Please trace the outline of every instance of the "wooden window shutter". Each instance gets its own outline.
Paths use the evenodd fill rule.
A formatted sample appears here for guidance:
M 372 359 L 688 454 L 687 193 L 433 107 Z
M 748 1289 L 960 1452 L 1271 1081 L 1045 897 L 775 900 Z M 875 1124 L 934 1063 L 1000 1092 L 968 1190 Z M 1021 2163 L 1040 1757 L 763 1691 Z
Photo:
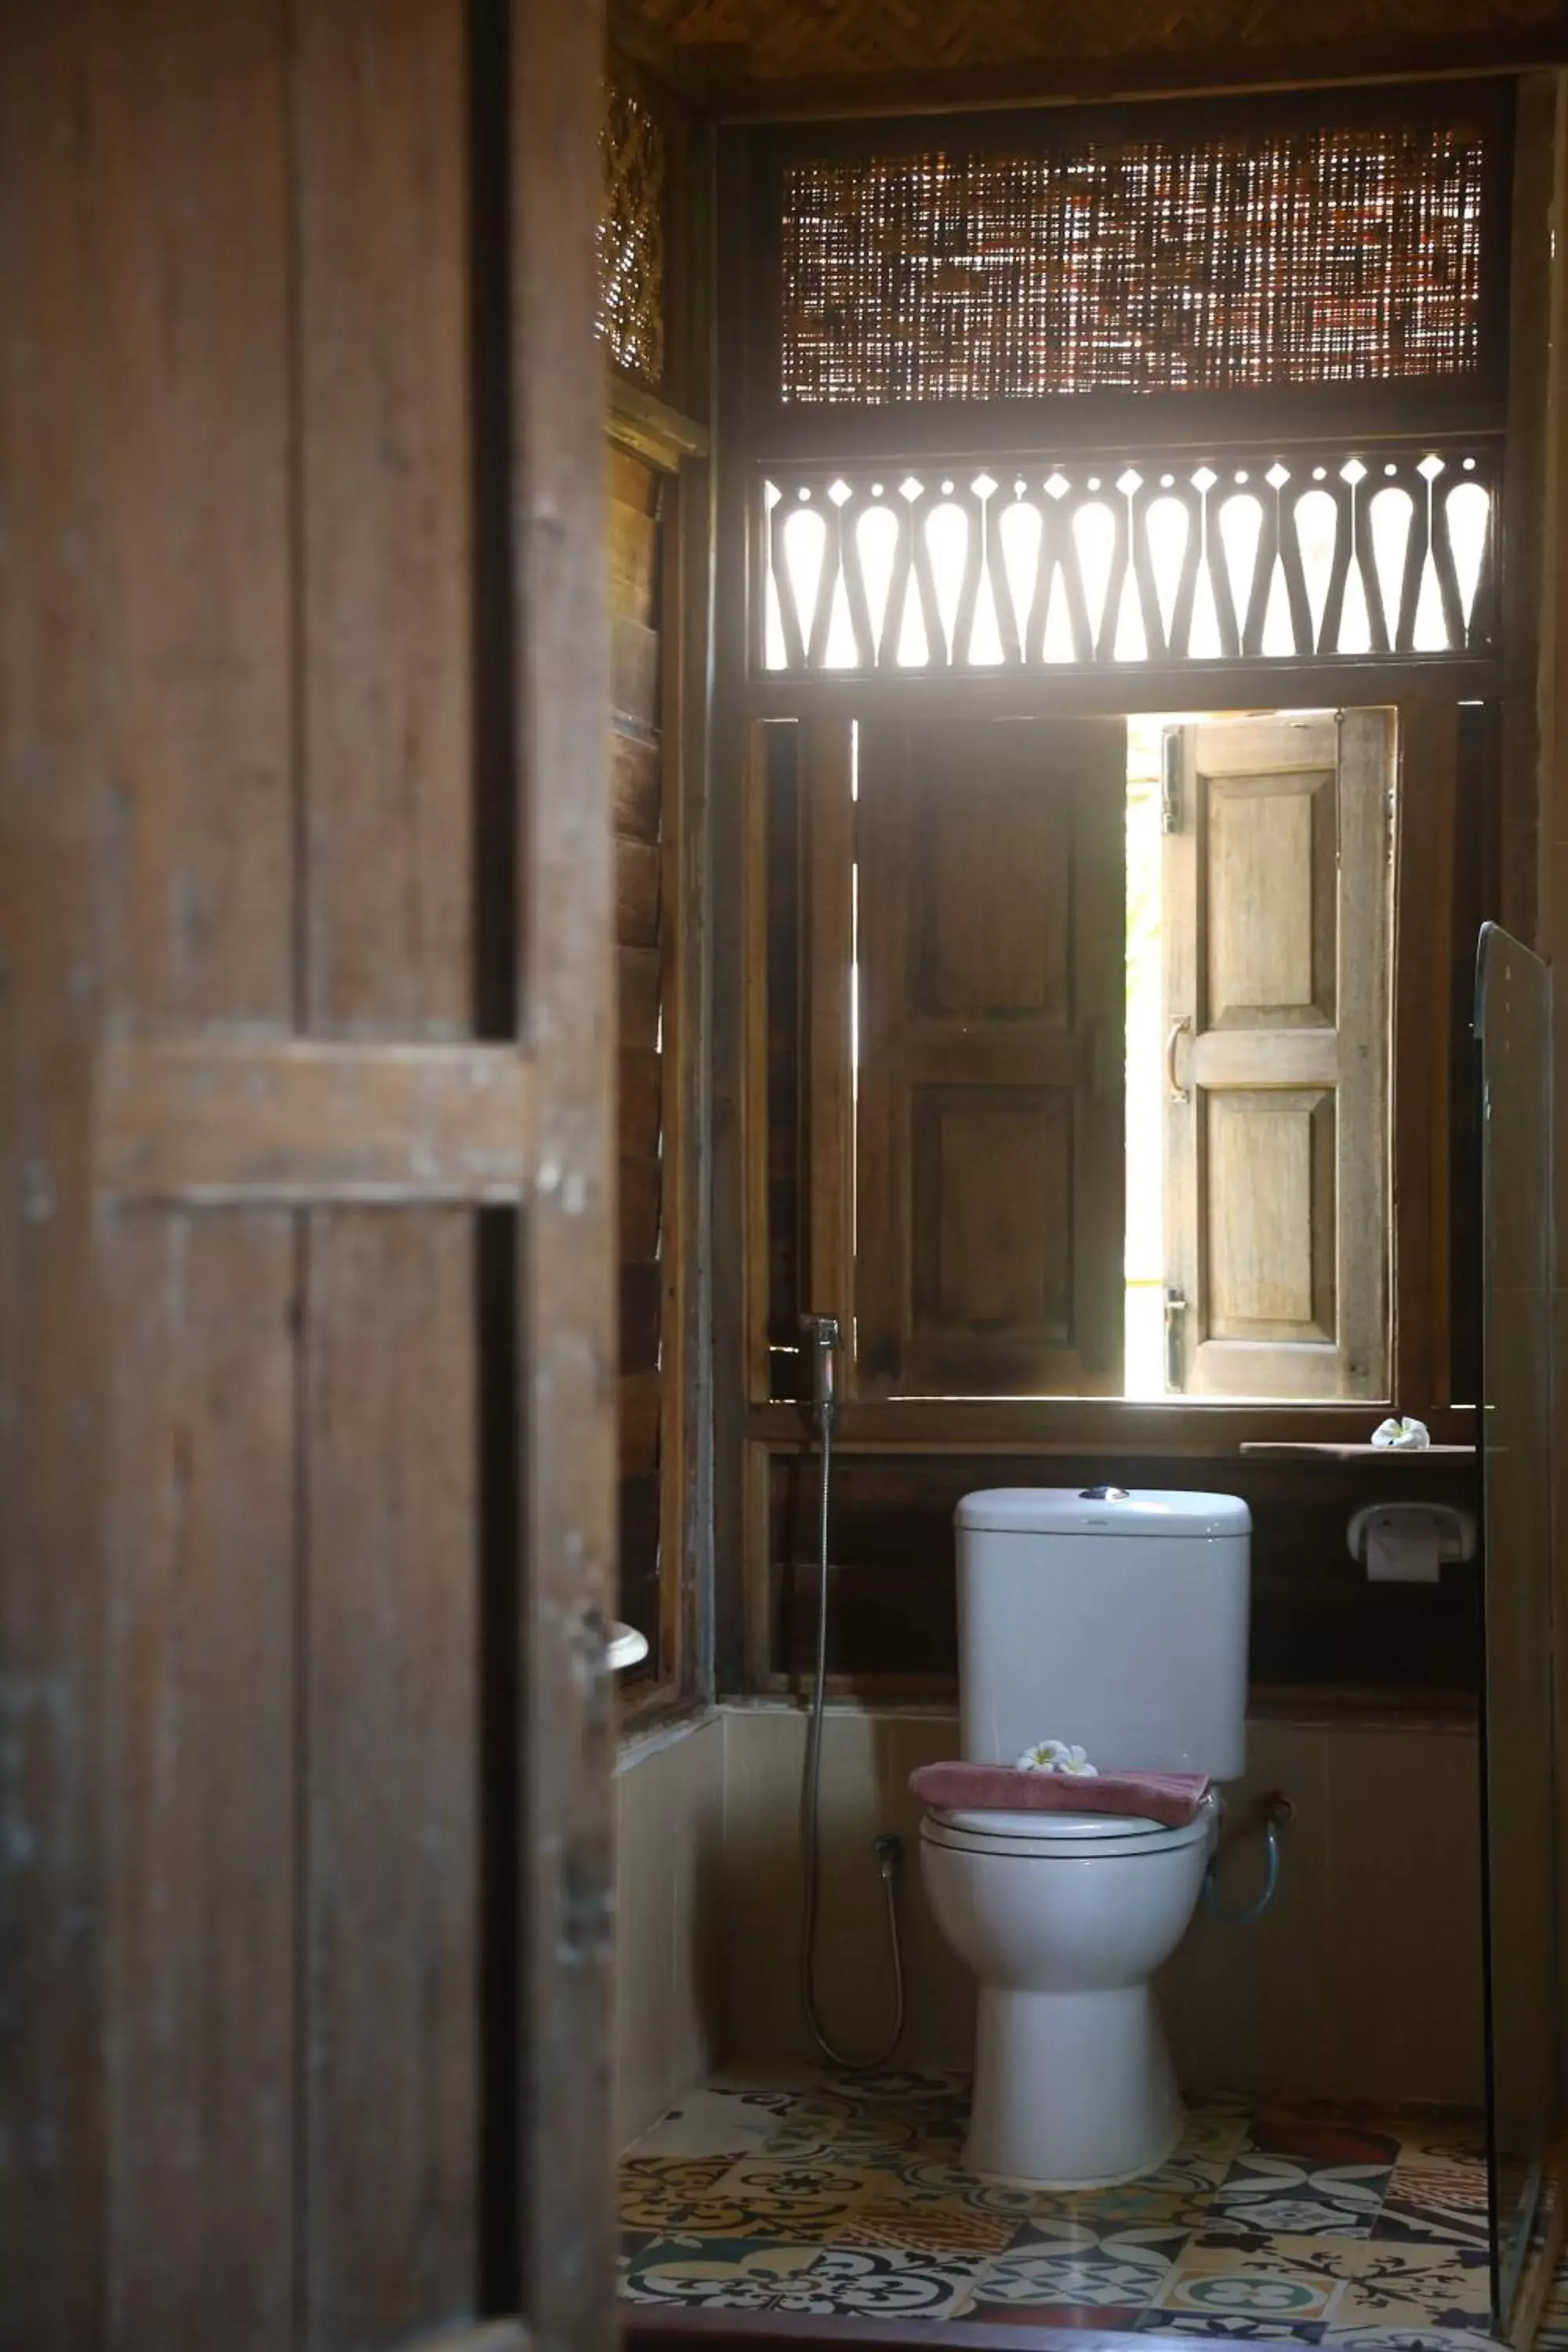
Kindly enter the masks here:
M 857 1372 L 861 1394 L 1119 1394 L 1122 1381 L 1125 728 L 1121 720 L 866 726 L 860 730 L 857 819 L 860 1032 L 855 1271 Z
M 1388 1153 L 1391 719 L 1377 710 L 1196 724 L 1169 738 L 1163 911 L 1168 1089 L 1164 1182 L 1168 1388 L 1200 1394 L 1346 1399 L 1386 1394 L 1390 1196 Z

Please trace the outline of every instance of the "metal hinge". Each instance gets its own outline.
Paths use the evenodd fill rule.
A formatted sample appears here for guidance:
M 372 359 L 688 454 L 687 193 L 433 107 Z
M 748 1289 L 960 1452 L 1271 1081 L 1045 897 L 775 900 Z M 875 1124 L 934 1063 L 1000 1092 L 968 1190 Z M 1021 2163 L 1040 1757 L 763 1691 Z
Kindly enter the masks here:
M 1177 834 L 1183 829 L 1184 811 L 1182 730 L 1173 728 L 1165 730 L 1163 737 L 1162 830 L 1164 835 Z

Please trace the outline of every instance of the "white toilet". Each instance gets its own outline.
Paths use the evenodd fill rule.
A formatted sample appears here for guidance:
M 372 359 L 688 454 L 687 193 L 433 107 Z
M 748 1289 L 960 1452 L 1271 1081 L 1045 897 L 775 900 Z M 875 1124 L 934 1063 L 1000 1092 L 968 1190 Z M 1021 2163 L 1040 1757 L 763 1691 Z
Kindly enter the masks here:
M 1185 1827 L 1089 1813 L 931 1811 L 921 1824 L 922 1875 L 940 1928 L 980 1983 L 973 2109 L 965 2162 L 975 2172 L 1052 2187 L 1106 2186 L 1159 2168 L 1180 2138 L 1183 2109 L 1150 1981 L 1191 1920 L 1211 1853 L 1219 1809 L 1211 1800 Z M 1250 1519 L 1245 1502 L 1215 1494 L 1091 1489 L 995 1489 L 967 1496 L 956 1511 L 963 1758 L 1009 1765 L 1047 1737 L 1080 1745 L 1100 1770 L 1194 1772 L 1232 1780 L 1244 1771 Z

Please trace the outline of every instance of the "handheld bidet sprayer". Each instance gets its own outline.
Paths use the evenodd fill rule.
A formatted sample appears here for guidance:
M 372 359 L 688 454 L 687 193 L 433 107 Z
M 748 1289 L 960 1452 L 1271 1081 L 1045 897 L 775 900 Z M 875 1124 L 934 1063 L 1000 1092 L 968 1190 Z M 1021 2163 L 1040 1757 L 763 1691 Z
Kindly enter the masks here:
M 817 1618 L 814 1682 L 807 1727 L 802 1802 L 802 1832 L 804 1864 L 800 1985 L 803 2010 L 815 2040 L 829 2061 L 853 2071 L 869 2071 L 887 2063 L 903 2037 L 905 1998 L 895 1883 L 902 1852 L 900 1840 L 883 1831 L 872 1842 L 873 1855 L 884 1891 L 893 1980 L 894 2013 L 890 2039 L 872 2058 L 850 2059 L 832 2042 L 819 2019 L 816 1986 L 819 1869 L 820 1771 L 826 1670 L 829 1552 L 828 1518 L 835 1395 L 835 1357 L 841 1337 L 837 1318 L 808 1314 L 801 1325 L 813 1354 L 813 1414 L 820 1457 L 817 1567 Z
M 830 1430 L 835 1410 L 835 1356 L 841 1341 L 838 1318 L 829 1315 L 807 1315 L 802 1318 L 802 1328 L 811 1344 L 813 1358 L 813 1391 L 814 1421 L 819 1437 L 826 1437 Z

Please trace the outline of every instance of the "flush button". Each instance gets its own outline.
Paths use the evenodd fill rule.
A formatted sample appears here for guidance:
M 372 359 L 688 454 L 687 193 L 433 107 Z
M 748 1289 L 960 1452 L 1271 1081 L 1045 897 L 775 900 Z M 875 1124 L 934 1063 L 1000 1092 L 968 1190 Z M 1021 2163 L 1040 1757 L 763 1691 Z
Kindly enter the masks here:
M 1079 1499 L 1100 1501 L 1122 1501 L 1130 1499 L 1130 1491 L 1117 1486 L 1099 1485 L 1080 1490 Z

